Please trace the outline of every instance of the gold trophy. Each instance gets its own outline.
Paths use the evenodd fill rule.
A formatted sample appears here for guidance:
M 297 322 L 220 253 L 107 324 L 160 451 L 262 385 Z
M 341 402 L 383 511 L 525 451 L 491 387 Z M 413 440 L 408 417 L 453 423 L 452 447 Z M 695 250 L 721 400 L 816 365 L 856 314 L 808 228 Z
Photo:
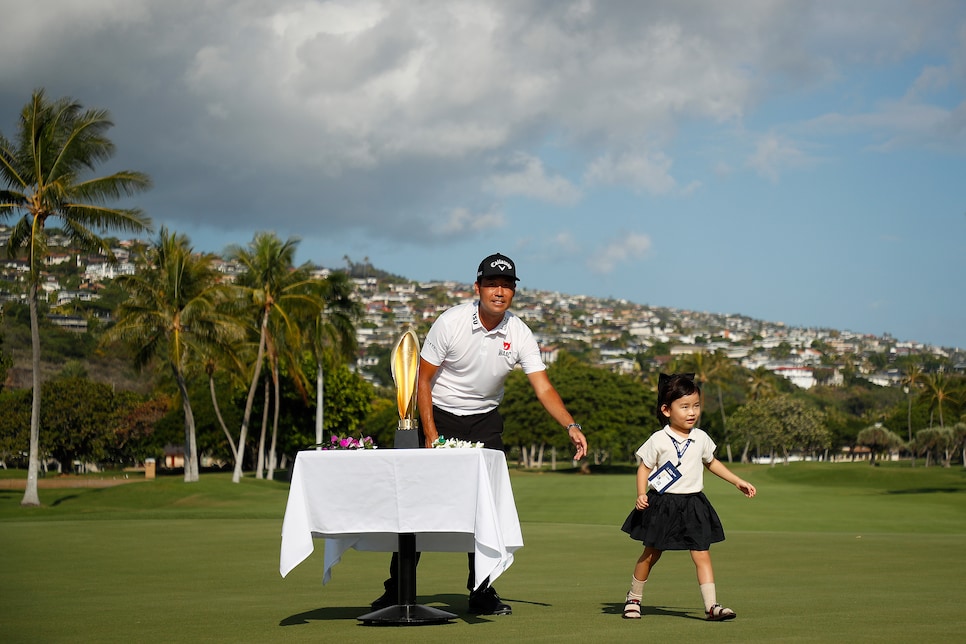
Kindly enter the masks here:
M 419 342 L 415 332 L 411 327 L 407 327 L 393 349 L 391 356 L 391 372 L 396 387 L 399 418 L 394 444 L 394 448 L 420 448 L 418 428 L 416 394 L 417 375 L 419 360 Z

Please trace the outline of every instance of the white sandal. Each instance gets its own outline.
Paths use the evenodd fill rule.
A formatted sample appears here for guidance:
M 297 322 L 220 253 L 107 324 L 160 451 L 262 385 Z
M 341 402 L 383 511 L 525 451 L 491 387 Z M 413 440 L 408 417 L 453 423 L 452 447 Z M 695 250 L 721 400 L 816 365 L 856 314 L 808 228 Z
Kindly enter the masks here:
M 641 619 L 641 605 L 640 600 L 632 599 L 628 598 L 624 606 L 623 615 L 623 619 Z
M 706 613 L 706 617 L 707 621 L 724 621 L 736 618 L 736 614 L 732 609 L 723 607 L 719 604 L 714 604 Z

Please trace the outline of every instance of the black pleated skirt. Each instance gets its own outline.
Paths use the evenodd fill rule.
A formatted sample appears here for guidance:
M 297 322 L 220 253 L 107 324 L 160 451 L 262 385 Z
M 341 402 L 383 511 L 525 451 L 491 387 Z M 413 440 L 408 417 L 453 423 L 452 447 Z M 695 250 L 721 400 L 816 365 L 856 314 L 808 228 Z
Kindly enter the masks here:
M 622 530 L 635 540 L 640 541 L 645 545 L 660 550 L 709 550 L 711 544 L 723 541 L 725 537 L 722 525 L 716 512 L 703 492 L 691 494 L 659 494 L 651 489 L 648 493 L 649 507 L 644 510 L 633 509 L 624 522 Z

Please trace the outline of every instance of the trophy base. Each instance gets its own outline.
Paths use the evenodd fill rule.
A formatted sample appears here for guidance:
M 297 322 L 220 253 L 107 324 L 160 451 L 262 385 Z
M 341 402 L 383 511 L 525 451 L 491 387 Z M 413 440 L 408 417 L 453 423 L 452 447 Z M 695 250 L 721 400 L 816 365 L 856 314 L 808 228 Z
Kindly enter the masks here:
M 397 429 L 395 433 L 394 446 L 395 449 L 415 449 L 421 447 L 419 439 L 419 431 L 415 429 Z

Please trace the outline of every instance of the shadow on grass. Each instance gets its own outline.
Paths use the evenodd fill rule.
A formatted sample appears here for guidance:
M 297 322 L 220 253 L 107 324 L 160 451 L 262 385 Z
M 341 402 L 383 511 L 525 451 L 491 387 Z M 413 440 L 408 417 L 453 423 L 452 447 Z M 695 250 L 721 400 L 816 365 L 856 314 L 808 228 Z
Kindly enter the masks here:
M 965 491 L 961 488 L 949 487 L 927 487 L 923 488 L 918 488 L 898 490 L 888 490 L 885 494 L 894 495 L 922 494 L 943 493 L 961 493 Z
M 517 464 L 511 464 L 510 469 L 521 473 L 534 474 L 548 474 L 565 476 L 608 475 L 621 475 L 636 474 L 637 470 L 637 465 L 611 464 L 595 464 L 597 465 L 586 464 L 576 467 L 569 466 L 565 467 L 558 466 L 558 469 L 552 470 L 546 463 L 543 468 L 525 468 Z
M 56 507 L 61 505 L 61 504 L 79 499 L 82 495 L 80 492 L 75 494 L 67 494 L 57 499 L 50 504 L 51 507 Z M 102 494 L 105 488 L 84 488 L 83 494 L 84 496 L 91 495 L 88 498 Z
M 705 621 L 705 617 L 695 615 L 693 610 L 688 609 L 657 606 L 642 605 L 641 613 L 643 618 L 649 616 L 666 616 Z M 602 613 L 612 615 L 623 615 L 624 603 L 606 603 L 602 605 Z
M 482 623 L 495 619 L 501 619 L 501 616 L 473 615 L 466 612 L 467 606 L 467 596 L 463 594 L 438 594 L 417 597 L 417 604 L 430 606 L 456 614 L 455 620 L 461 620 L 467 624 Z M 325 607 L 303 612 L 287 617 L 279 622 L 279 626 L 303 625 L 315 621 L 355 620 L 373 610 L 368 606 L 362 607 Z M 511 604 L 527 604 L 536 606 L 549 607 L 552 604 L 502 597 L 503 600 Z M 380 626 L 378 623 L 372 626 Z
M 52 508 L 58 506 L 66 501 L 70 501 L 79 498 L 80 495 L 76 494 L 72 494 L 60 498 L 55 501 L 51 504 Z

